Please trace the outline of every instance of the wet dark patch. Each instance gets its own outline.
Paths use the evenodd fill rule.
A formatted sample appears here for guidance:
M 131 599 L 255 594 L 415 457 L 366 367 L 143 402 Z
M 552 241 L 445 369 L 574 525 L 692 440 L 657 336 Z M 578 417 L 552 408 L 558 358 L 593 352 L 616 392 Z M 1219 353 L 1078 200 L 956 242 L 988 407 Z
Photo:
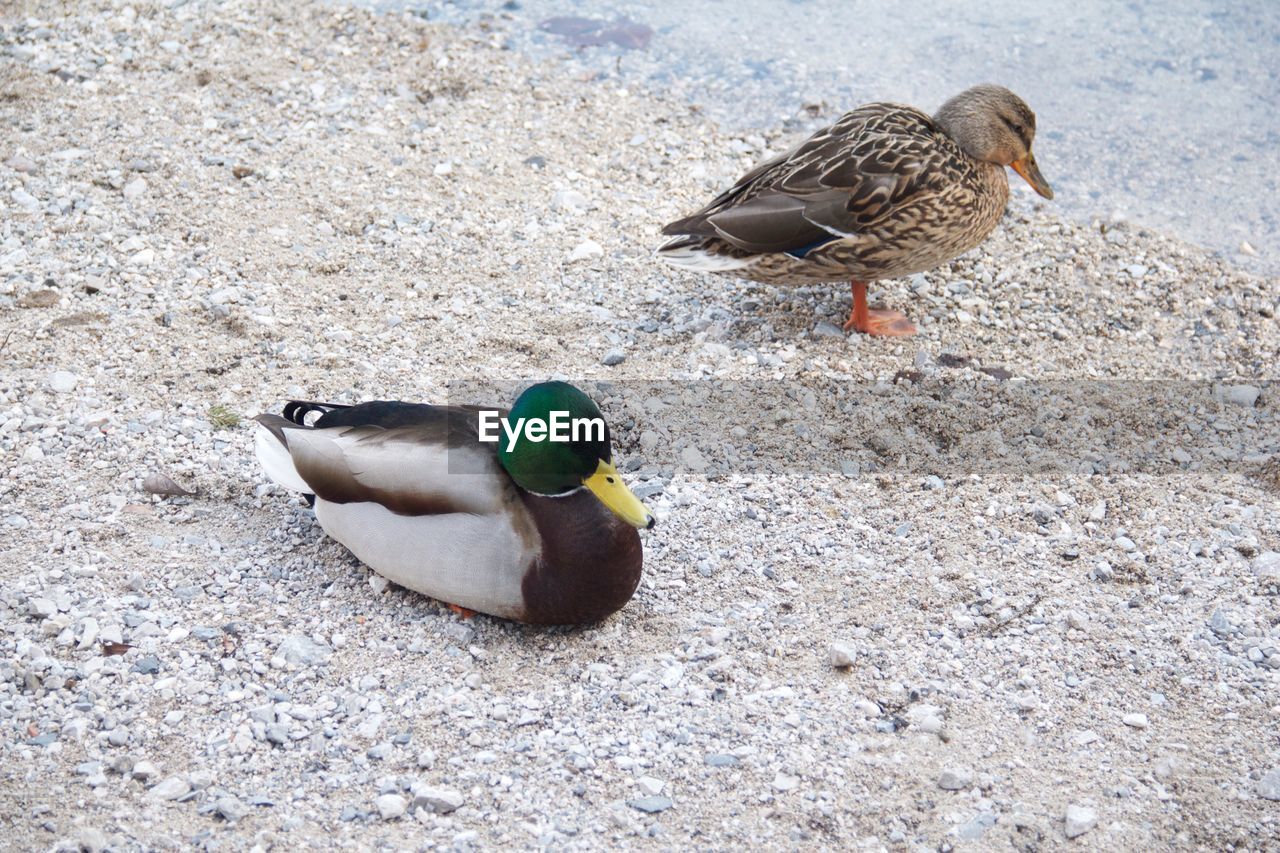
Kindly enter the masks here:
M 992 377 L 1000 381 L 1004 381 L 1009 379 L 1013 376 L 1012 372 L 1002 367 L 991 367 L 983 366 L 978 368 L 979 371 Z
M 650 27 L 625 17 L 618 18 L 611 22 L 599 19 L 570 16 L 557 16 L 542 21 L 538 26 L 540 30 L 555 35 L 574 47 L 602 46 L 612 44 L 627 50 L 641 50 L 646 48 L 652 39 L 653 31 Z
M 948 353 L 938 355 L 937 362 L 941 367 L 954 368 L 960 368 L 968 366 L 997 380 L 1004 381 L 1013 377 L 1013 373 L 1006 368 L 999 366 L 986 366 L 975 363 L 973 359 L 967 356 Z

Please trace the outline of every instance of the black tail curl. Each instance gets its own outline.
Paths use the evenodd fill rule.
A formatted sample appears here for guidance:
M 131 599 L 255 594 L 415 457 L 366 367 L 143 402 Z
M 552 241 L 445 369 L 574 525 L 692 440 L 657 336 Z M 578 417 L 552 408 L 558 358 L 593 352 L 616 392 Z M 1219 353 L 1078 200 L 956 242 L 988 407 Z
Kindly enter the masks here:
M 327 413 L 335 410 L 351 408 L 349 405 L 308 401 L 300 401 L 294 400 L 286 403 L 282 411 L 282 416 L 287 420 L 300 426 L 310 426 L 306 420 L 308 416 L 314 413 L 322 416 Z

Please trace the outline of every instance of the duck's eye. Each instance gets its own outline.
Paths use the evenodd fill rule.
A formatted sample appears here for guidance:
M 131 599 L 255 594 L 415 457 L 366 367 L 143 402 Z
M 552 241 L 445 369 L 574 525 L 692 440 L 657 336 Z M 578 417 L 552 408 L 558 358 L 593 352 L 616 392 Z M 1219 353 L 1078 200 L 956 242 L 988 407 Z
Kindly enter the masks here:
M 606 477 L 606 481 L 610 484 L 614 484 L 615 482 L 615 478 L 611 477 Z

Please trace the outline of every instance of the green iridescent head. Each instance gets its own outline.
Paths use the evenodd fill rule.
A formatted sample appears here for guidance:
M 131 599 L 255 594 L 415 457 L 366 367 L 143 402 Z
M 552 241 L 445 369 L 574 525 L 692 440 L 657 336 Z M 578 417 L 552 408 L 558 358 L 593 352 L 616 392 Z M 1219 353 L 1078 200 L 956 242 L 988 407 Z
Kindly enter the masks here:
M 638 527 L 652 527 L 655 519 L 625 485 L 613 464 L 609 428 L 597 405 L 582 391 L 565 382 L 553 381 L 533 385 L 521 394 L 505 419 L 506 427 L 498 448 L 498 461 L 519 487 L 529 492 L 546 496 L 563 496 L 586 486 L 611 510 L 625 521 Z

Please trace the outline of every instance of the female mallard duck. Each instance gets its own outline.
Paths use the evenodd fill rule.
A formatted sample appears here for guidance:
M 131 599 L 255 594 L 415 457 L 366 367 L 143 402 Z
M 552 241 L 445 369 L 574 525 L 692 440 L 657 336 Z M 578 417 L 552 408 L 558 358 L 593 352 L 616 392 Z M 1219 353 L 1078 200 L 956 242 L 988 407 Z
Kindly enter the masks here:
M 980 84 L 946 101 L 933 118 L 909 106 L 879 102 L 857 108 L 792 150 L 755 168 L 699 212 L 666 225 L 662 233 L 676 236 L 658 249 L 659 256 L 674 265 L 776 284 L 809 284 L 852 278 L 853 304 L 845 329 L 879 335 L 910 335 L 916 330 L 900 312 L 867 308 L 867 281 L 926 271 L 975 247 L 995 228 L 1007 204 L 1008 185 L 1004 167 L 1013 167 L 1042 197 L 1053 198 L 1053 192 L 1041 175 L 1031 150 L 1036 116 L 1018 96 L 1001 86 Z
M 609 430 L 596 404 L 580 390 L 560 381 L 530 386 L 508 412 L 469 406 L 440 406 L 378 401 L 351 406 L 290 401 L 281 415 L 258 415 L 257 455 L 270 478 L 282 487 L 313 495 L 316 518 L 327 533 L 386 579 L 463 609 L 528 623 L 569 624 L 596 621 L 623 607 L 638 586 L 643 552 L 636 528 L 653 528 L 654 518 L 624 484 L 612 463 Z M 322 413 L 310 426 L 305 419 L 314 412 Z

